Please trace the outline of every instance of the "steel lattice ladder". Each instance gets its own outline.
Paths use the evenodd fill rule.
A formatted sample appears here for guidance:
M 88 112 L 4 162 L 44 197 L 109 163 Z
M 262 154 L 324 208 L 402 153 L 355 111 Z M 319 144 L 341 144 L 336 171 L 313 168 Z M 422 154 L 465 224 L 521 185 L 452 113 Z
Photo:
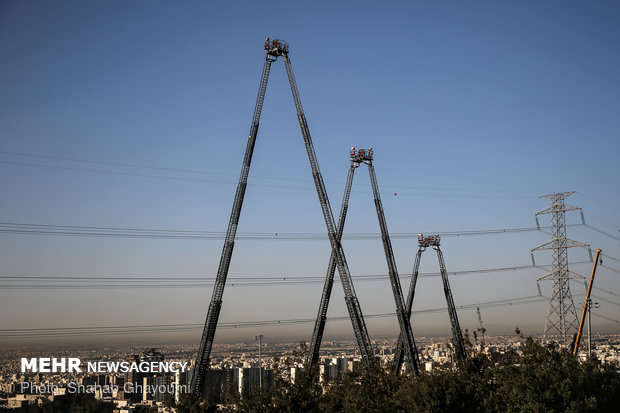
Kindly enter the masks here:
M 402 291 L 383 209 L 374 168 L 372 161 L 374 156 L 372 148 L 356 150 L 354 146 L 350 152 L 351 163 L 348 174 L 338 223 L 338 240 L 340 240 L 343 232 L 354 174 L 355 170 L 364 162 L 368 167 L 377 215 L 381 231 L 383 245 L 389 272 L 389 276 L 396 306 L 396 312 L 399 324 L 404 352 L 407 356 L 407 367 L 417 375 L 419 371 L 418 353 L 411 327 L 409 316 L 404 307 Z M 307 361 L 310 366 L 317 364 L 319 360 L 319 352 L 327 317 L 327 310 L 331 294 L 336 266 L 333 252 L 329 264 L 310 347 Z
M 418 238 L 418 243 L 419 247 L 416 255 L 410 287 L 407 298 L 406 307 L 406 313 L 411 317 L 412 308 L 417 280 L 419 273 L 419 269 L 422 253 L 430 246 L 436 251 L 439 263 L 440 269 L 451 325 L 453 350 L 457 363 L 460 364 L 466 359 L 466 353 L 455 305 L 448 278 L 442 251 L 440 248 L 440 235 L 426 235 L 420 234 Z M 398 374 L 402 370 L 404 351 L 404 341 L 401 333 L 398 342 L 395 357 L 395 369 Z
M 358 300 L 354 290 L 348 266 L 336 227 L 324 182 L 321 174 L 295 80 L 289 56 L 289 43 L 280 40 L 267 38 L 264 45 L 266 56 L 261 77 L 260 84 L 240 175 L 213 291 L 197 356 L 191 381 L 192 393 L 199 396 L 204 394 L 204 388 L 210 364 L 210 355 L 221 308 L 223 293 L 229 269 L 240 215 L 246 188 L 249 171 L 257 135 L 271 65 L 279 56 L 283 59 L 290 86 L 314 181 L 325 222 L 335 264 L 338 269 L 345 296 L 346 302 L 363 363 L 369 365 L 372 352 L 371 344 Z

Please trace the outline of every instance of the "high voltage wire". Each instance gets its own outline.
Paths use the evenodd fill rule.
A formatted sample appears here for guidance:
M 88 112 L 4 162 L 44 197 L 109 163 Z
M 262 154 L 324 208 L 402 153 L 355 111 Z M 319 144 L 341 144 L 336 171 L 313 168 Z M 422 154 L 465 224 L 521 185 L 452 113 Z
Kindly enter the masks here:
M 581 192 L 575 192 L 579 195 L 582 196 L 591 200 L 593 200 L 607 206 L 617 210 L 620 210 L 620 208 L 619 206 L 593 197 L 585 194 Z
M 591 315 L 594 315 L 596 317 L 598 317 L 606 320 L 609 321 L 616 322 L 614 323 L 620 324 L 620 321 L 597 313 L 596 312 Z
M 136 334 L 181 331 L 200 330 L 205 326 L 201 323 L 181 323 L 179 324 L 150 325 L 110 326 L 82 327 L 57 327 L 35 328 L 0 329 L 0 339 L 78 336 L 124 334 Z M 478 308 L 490 308 L 529 304 L 547 301 L 548 298 L 536 295 L 512 298 L 455 306 L 461 310 L 472 310 Z M 265 326 L 277 326 L 315 323 L 315 318 L 302 318 L 298 319 L 267 320 L 227 322 L 218 323 L 218 328 L 229 329 Z M 412 311 L 414 315 L 428 314 L 445 312 L 447 307 L 432 308 Z M 365 314 L 364 319 L 373 319 L 394 317 L 395 313 Z M 327 318 L 330 322 L 350 320 L 350 316 L 338 316 Z
M 200 170 L 155 166 L 144 165 L 110 161 L 102 161 L 81 159 L 69 157 L 51 156 L 49 155 L 33 154 L 18 152 L 0 151 L 0 154 L 21 156 L 22 157 L 26 157 L 48 159 L 75 162 L 98 164 L 103 165 L 118 166 L 143 169 L 159 170 L 177 172 L 200 174 L 205 174 L 222 175 L 236 177 L 236 175 L 231 173 L 227 173 L 209 172 Z
M 615 296 L 620 297 L 620 294 L 618 294 L 614 292 L 598 287 L 594 286 L 592 286 L 592 289 L 607 293 Z
M 183 230 L 143 228 L 84 226 L 1 222 L 0 227 L 0 234 L 44 235 L 61 236 L 105 237 L 122 238 L 171 239 L 206 240 L 225 240 L 225 232 L 215 231 Z M 246 232 L 237 234 L 236 240 L 312 240 L 327 239 L 327 235 L 323 233 L 308 233 Z M 436 233 L 444 237 L 451 237 L 504 234 L 539 231 L 545 232 L 550 226 L 542 226 L 540 227 L 525 227 L 436 232 L 432 231 L 421 232 L 422 233 Z M 343 239 L 356 240 L 380 239 L 380 233 L 346 233 L 342 235 Z M 410 239 L 417 238 L 420 232 L 412 232 L 407 233 L 392 233 L 390 238 L 399 239 Z M 588 224 L 568 224 L 567 226 L 583 226 L 619 241 L 620 237 L 615 236 Z M 601 253 L 605 257 L 620 262 L 620 259 Z
M 0 339 L 18 339 L 52 337 L 80 336 L 117 335 L 162 333 L 169 332 L 196 331 L 203 329 L 203 323 L 182 323 L 178 324 L 146 325 L 112 326 L 80 327 L 60 327 L 0 329 Z M 456 306 L 460 310 L 471 310 L 479 308 L 492 308 L 548 302 L 548 297 L 535 295 Z M 269 326 L 282 326 L 311 323 L 316 322 L 314 318 L 268 320 L 227 322 L 219 323 L 218 328 L 229 329 Z M 420 315 L 446 312 L 446 307 L 433 308 L 413 311 L 413 315 Z M 366 319 L 386 318 L 394 317 L 396 313 L 365 314 Z M 329 322 L 343 321 L 350 320 L 348 316 L 328 317 Z M 594 312 L 594 316 L 620 324 L 618 320 Z M 579 296 L 585 294 L 575 294 Z
M 177 181 L 184 181 L 233 185 L 234 182 L 221 180 L 162 175 L 156 175 L 134 172 L 127 172 L 104 170 L 53 165 L 48 165 L 0 160 L 0 163 L 33 167 L 81 172 L 87 172 L 114 175 L 140 177 L 162 179 Z M 514 198 L 529 199 L 532 197 L 526 196 L 508 196 L 504 194 L 492 195 L 483 195 L 479 194 L 473 195 L 455 195 L 420 193 L 415 193 L 399 192 L 399 195 L 404 196 L 432 197 L 451 198 Z M 267 187 L 281 189 L 304 190 L 310 191 L 314 189 L 309 183 L 309 181 L 302 181 L 307 184 L 306 186 L 298 186 L 260 183 L 252 182 L 249 186 Z M 369 193 L 369 191 L 353 191 L 358 192 Z M 484 193 L 487 190 L 477 190 Z M 276 179 L 274 178 L 262 178 L 265 179 Z
M 221 240 L 225 239 L 225 232 L 188 230 L 107 227 L 60 225 L 25 223 L 11 223 L 5 222 L 0 224 L 0 233 L 11 234 L 40 235 L 69 236 L 131 238 L 168 239 Z M 321 233 L 302 233 L 248 232 L 237 234 L 236 240 L 312 240 L 327 239 L 327 234 Z M 444 237 L 454 237 L 516 233 L 538 231 L 545 227 L 518 227 L 516 228 L 492 229 L 435 232 L 429 231 L 425 233 L 436 233 Z M 344 233 L 342 239 L 359 240 L 380 239 L 380 233 Z M 414 239 L 418 237 L 419 232 L 413 233 L 393 233 L 389 236 L 393 239 Z M 570 224 L 569 226 L 578 226 L 583 224 Z
M 131 277 L 123 276 L 113 277 L 105 276 L 101 277 L 95 276 L 93 278 L 82 276 L 0 276 L 0 279 L 8 279 L 15 280 L 19 279 L 32 280 L 65 280 L 70 281 L 79 280 L 96 281 L 103 280 L 120 281 L 124 280 L 161 281 L 214 281 L 215 277 L 206 278 L 201 276 L 185 277 L 164 276 L 150 277 Z M 312 281 L 317 280 L 324 281 L 325 275 L 311 276 L 285 276 L 275 277 L 226 277 L 233 282 L 257 281 L 264 282 L 295 281 Z M 448 275 L 454 275 L 513 270 L 536 268 L 539 266 L 529 265 L 491 268 L 454 271 L 448 272 Z M 354 278 L 362 280 L 384 279 L 388 274 L 367 274 L 354 276 Z M 420 272 L 419 277 L 440 276 L 440 272 Z M 590 261 L 581 261 L 570 264 L 587 263 Z M 401 275 L 401 278 L 408 278 L 408 275 Z
M 600 254 L 600 255 L 606 258 L 613 260 L 617 262 L 620 262 L 620 259 L 613 257 L 603 253 Z
M 607 266 L 608 265 L 599 264 L 600 266 L 601 267 L 617 273 L 620 273 L 620 270 Z
M 110 227 L 16 223 L 6 223 L 0 223 L 0 233 L 75 236 L 111 237 L 188 239 L 200 239 L 219 240 L 224 239 L 226 233 L 211 231 Z M 130 280 L 141 281 L 156 281 L 157 277 L 97 277 L 97 280 L 90 281 L 113 280 L 125 282 L 119 288 L 203 287 L 212 286 L 212 280 L 196 277 L 177 278 L 169 281 L 201 281 L 193 284 L 184 284 L 146 285 L 142 284 L 130 285 L 125 283 Z M 257 278 L 231 278 L 231 286 L 257 286 L 261 285 L 317 283 L 323 281 L 323 277 L 285 277 Z M 322 233 L 239 233 L 236 239 L 255 240 L 303 240 L 326 239 L 326 235 Z M 476 236 L 537 231 L 547 227 L 523 227 L 521 228 L 489 229 L 462 231 L 446 231 L 437 233 L 444 237 Z M 37 286 L 6 284 L 7 281 L 23 281 L 30 278 L 44 281 L 65 279 L 70 280 L 84 280 L 85 277 L 30 277 L 0 276 L 0 283 L 4 280 L 3 288 L 57 288 L 57 285 L 41 284 Z M 535 268 L 533 266 L 519 266 L 449 272 L 454 275 L 501 271 Z M 381 234 L 369 233 L 342 234 L 345 239 L 357 240 L 378 239 Z M 103 285 L 74 285 L 61 288 L 114 288 L 117 286 Z M 419 233 L 393 233 L 392 238 L 408 239 L 417 237 Z M 354 277 L 362 281 L 382 278 L 386 275 L 369 275 Z M 615 237 L 587 224 L 585 226 L 608 236 Z M 606 258 L 620 262 L 620 259 L 604 254 L 600 254 Z M 437 276 L 439 273 L 428 273 L 421 276 Z M 613 268 L 601 265 L 611 271 L 620 272 Z M 576 226 L 584 224 L 571 224 L 567 226 Z
M 11 234 L 63 236 L 130 238 L 204 240 L 224 240 L 225 232 L 161 229 L 73 226 L 14 223 L 0 223 L 0 233 Z M 213 282 L 200 277 L 188 277 L 170 280 L 170 283 L 163 283 L 164 279 L 155 277 L 98 277 L 94 280 L 75 277 L 22 277 L 0 276 L 0 286 L 5 289 L 42 288 L 83 288 L 87 289 L 106 288 L 188 288 L 213 286 Z M 22 336 L 14 335 L 8 330 L 0 330 L 0 338 L 57 337 L 68 335 L 79 335 L 133 334 L 201 330 L 204 324 L 176 324 L 171 325 L 105 327 L 90 327 L 94 330 L 64 329 L 60 332 L 49 329 L 15 330 L 15 334 L 22 330 Z M 324 283 L 324 276 L 309 277 L 263 277 L 253 278 L 247 277 L 229 278 L 230 286 L 290 285 Z M 310 240 L 327 239 L 327 235 L 320 233 L 251 233 L 238 233 L 237 240 Z M 550 226 L 464 231 L 438 232 L 443 237 L 469 236 L 527 232 L 550 228 Z M 314 323 L 314 319 L 269 320 L 246 322 L 219 323 L 218 328 L 238 328 Z M 530 296 L 484 303 L 473 304 L 456 307 L 462 310 L 468 310 L 478 307 L 484 308 L 526 304 L 547 301 L 546 297 Z M 101 281 L 123 283 L 134 281 L 155 281 L 161 284 L 120 284 L 68 285 L 56 284 L 20 285 L 12 284 L 2 285 L 2 281 L 22 282 L 26 279 L 38 282 L 53 280 L 61 283 L 78 281 L 96 283 Z M 527 265 L 528 266 L 507 267 L 449 272 L 450 275 L 456 275 L 532 269 L 539 266 Z M 108 171 L 87 170 L 93 172 L 181 180 L 223 183 L 204 179 L 183 178 Z M 367 233 L 344 233 L 343 239 L 358 240 L 379 239 L 381 234 Z M 205 172 L 179 169 L 141 166 L 109 162 L 98 162 L 104 164 L 165 170 L 190 173 L 207 173 Z M 353 277 L 357 281 L 373 281 L 387 279 L 386 273 Z M 587 224 L 570 224 L 566 226 L 582 225 L 601 234 L 620 241 L 620 237 L 611 234 Z M 394 233 L 390 235 L 394 239 L 416 239 L 419 233 Z M 414 315 L 446 311 L 445 307 L 441 308 L 413 311 Z M 365 315 L 367 319 L 393 317 L 394 313 Z M 328 321 L 338 321 L 349 320 L 349 316 L 331 317 Z M 40 165 L 29 165 L 72 170 L 86 170 L 79 168 L 59 167 Z M 595 313 L 595 316 L 617 323 L 620 321 Z M 438 276 L 440 273 L 420 273 L 422 277 Z M 620 304 L 600 297 L 595 298 L 616 305 Z M 606 258 L 619 262 L 620 259 L 602 254 Z M 594 287 L 613 295 L 618 295 L 613 292 Z M 81 161 L 69 158 L 57 158 L 73 161 Z M 619 272 L 618 270 L 604 266 L 612 271 Z M 401 275 L 402 280 L 411 276 Z M 283 187 L 276 185 L 260 185 L 264 186 Z M 178 281 L 188 282 L 182 284 Z
M 0 287 L 8 289 L 39 289 L 43 288 L 68 289 L 90 289 L 143 288 L 189 288 L 212 287 L 216 278 L 190 277 L 100 277 L 66 276 L 0 276 Z M 315 284 L 324 282 L 324 275 L 320 276 L 293 276 L 271 277 L 229 277 L 229 286 L 234 287 Z M 446 272 L 452 276 L 535 269 L 544 266 L 525 265 L 519 266 L 478 269 Z M 382 281 L 387 280 L 388 274 L 369 274 L 365 275 L 352 276 L 357 282 Z M 440 272 L 427 272 L 418 274 L 420 278 L 441 276 Z M 409 279 L 410 275 L 401 274 L 400 279 Z M 579 261 L 571 264 L 587 263 L 590 261 Z M 77 281 L 84 284 L 69 284 Z M 48 282 L 56 280 L 56 284 Z M 23 284 L 10 284 L 19 282 Z M 334 281 L 339 282 L 339 278 Z M 137 283 L 138 281 L 147 283 Z
M 584 224 L 584 226 L 602 234 L 615 240 L 620 241 L 620 237 L 616 236 L 599 229 L 592 226 L 588 224 Z
M 0 223 L 0 233 L 50 235 L 110 237 L 151 238 L 197 239 L 222 240 L 226 235 L 222 232 L 186 230 L 84 226 L 23 223 L 6 223 Z M 162 285 L 126 284 L 127 281 L 157 281 L 157 277 L 97 277 L 97 280 L 88 280 L 88 282 L 100 282 L 105 279 L 121 281 L 125 284 L 116 286 L 104 285 L 65 285 L 60 288 L 157 288 L 166 287 L 183 288 L 212 286 L 212 280 L 196 277 L 191 278 L 187 277 L 170 279 L 166 277 L 169 283 Z M 319 283 L 323 281 L 323 277 L 283 277 L 265 278 L 231 278 L 231 286 L 247 286 Z M 240 233 L 236 239 L 257 240 L 303 240 L 326 239 L 326 235 L 321 233 Z M 34 277 L 0 276 L 0 284 L 4 280 L 3 288 L 21 289 L 26 288 L 58 288 L 58 285 L 40 284 L 41 285 L 6 284 L 6 282 L 22 282 L 27 279 L 36 279 L 40 281 L 76 280 L 84 281 L 85 277 Z M 443 237 L 475 236 L 536 231 L 549 227 L 523 227 L 521 228 L 488 229 L 465 231 L 450 231 L 438 232 Z M 501 271 L 535 268 L 533 266 L 519 266 L 449 272 L 454 275 Z M 368 233 L 343 234 L 343 238 L 362 240 L 380 238 L 380 234 Z M 417 238 L 418 233 L 393 233 L 391 238 Z M 354 277 L 361 281 L 365 280 L 370 281 L 386 277 L 381 274 Z M 171 284 L 170 281 L 201 281 L 193 284 Z M 599 229 L 586 224 L 585 226 L 610 237 L 617 238 Z M 604 254 L 600 255 L 620 263 L 620 259 Z M 601 265 L 609 270 L 620 273 L 620 271 L 610 267 Z M 421 276 L 437 276 L 439 273 L 428 273 Z M 568 226 L 576 226 L 584 224 L 571 224 Z
M 613 305 L 620 306 L 620 303 L 616 302 L 600 297 L 601 296 L 592 295 L 592 297 L 602 301 Z
M 609 290 L 600 287 L 592 286 L 592 289 L 612 295 L 616 297 L 620 297 L 620 294 L 618 294 Z M 592 297 L 602 301 L 613 305 L 620 306 L 619 302 L 614 301 L 592 294 Z M 573 279 L 570 280 L 576 283 L 577 283 L 577 280 Z M 587 290 L 587 285 L 586 288 Z
M 23 157 L 58 160 L 65 161 L 115 166 L 144 169 L 168 171 L 197 174 L 216 175 L 228 176 L 237 178 L 237 174 L 230 173 L 212 172 L 201 170 L 158 166 L 127 163 L 123 162 L 91 160 L 69 157 L 65 157 L 37 154 L 33 154 L 20 152 L 0 151 L 0 154 L 11 155 Z M 413 189 L 435 190 L 458 191 L 490 192 L 507 193 L 540 193 L 545 191 L 525 190 L 491 189 L 462 188 L 425 187 L 407 185 L 405 186 L 399 185 L 399 187 L 405 187 Z M 305 182 L 310 182 L 309 180 L 280 177 L 274 177 L 258 176 L 256 178 Z
M 91 160 L 68 157 L 54 156 L 38 154 L 32 154 L 20 152 L 0 151 L 0 154 L 23 157 L 57 160 L 63 161 L 96 164 L 110 166 L 118 166 L 130 168 L 195 174 L 208 175 L 214 175 L 236 177 L 236 174 L 230 173 L 212 172 L 201 170 L 167 167 L 126 163 L 124 162 Z M 47 165 L 10 161 L 0 161 L 3 163 L 28 166 L 58 169 L 62 169 L 102 173 L 169 179 L 201 181 L 221 183 L 233 183 L 225 181 L 215 181 L 176 177 L 132 173 L 72 167 L 66 167 L 54 165 Z M 471 192 L 485 192 L 506 194 L 507 193 L 541 193 L 546 191 L 526 190 L 494 189 L 464 188 L 432 187 L 405 185 L 386 185 L 386 187 L 397 188 L 404 188 L 420 190 Z M 310 180 L 281 177 L 255 176 L 254 178 L 275 180 L 294 181 L 306 183 L 310 183 Z M 433 194 L 427 194 L 426 196 L 438 196 Z M 331 183 L 341 185 L 341 182 L 335 183 Z M 310 187 L 305 189 L 314 189 Z
M 163 179 L 177 181 L 184 181 L 208 183 L 227 184 L 233 184 L 233 181 L 226 181 L 211 179 L 195 178 L 176 176 L 156 175 L 134 172 L 128 172 L 82 168 L 66 166 L 37 164 L 33 163 L 19 162 L 0 160 L 0 163 L 41 168 L 65 170 L 69 171 L 99 173 L 102 174 L 139 177 Z M 264 186 L 263 184 L 257 184 L 256 185 Z

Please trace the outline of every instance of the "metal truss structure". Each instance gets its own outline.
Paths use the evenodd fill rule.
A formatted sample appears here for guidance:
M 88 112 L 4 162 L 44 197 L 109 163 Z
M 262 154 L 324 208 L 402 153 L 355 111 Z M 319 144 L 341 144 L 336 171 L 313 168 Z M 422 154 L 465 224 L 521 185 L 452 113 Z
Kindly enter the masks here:
M 415 294 L 415 290 L 419 273 L 419 269 L 422 253 L 430 246 L 436 251 L 438 258 L 440 269 L 451 325 L 453 352 L 459 365 L 466 359 L 466 353 L 457 313 L 446 270 L 443 254 L 440 248 L 440 235 L 426 235 L 420 234 L 418 238 L 418 250 L 416 255 L 410 287 L 407 298 L 406 305 L 406 312 L 409 318 L 411 317 L 412 307 Z M 402 369 L 405 342 L 401 334 L 398 341 L 397 350 L 395 356 L 395 369 L 398 374 Z
M 289 43 L 280 40 L 267 38 L 264 46 L 266 57 L 262 73 L 256 102 L 238 184 L 216 278 L 191 382 L 192 393 L 199 396 L 204 394 L 204 388 L 210 364 L 210 355 L 221 308 L 223 293 L 230 265 L 240 215 L 243 202 L 263 104 L 271 66 L 280 56 L 283 60 L 290 86 L 318 197 L 323 214 L 332 251 L 333 260 L 338 270 L 345 295 L 345 299 L 363 362 L 369 364 L 372 350 L 370 341 L 359 304 L 353 286 L 349 270 L 340 241 L 324 182 L 320 170 L 296 84 L 289 56 Z
M 402 291 L 384 213 L 375 172 L 372 161 L 374 156 L 372 148 L 356 150 L 354 146 L 349 153 L 351 162 L 347 178 L 338 224 L 338 241 L 341 238 L 348 209 L 349 199 L 355 170 L 363 163 L 367 165 L 374 197 L 374 201 L 381 232 L 382 240 L 389 273 L 389 277 L 396 306 L 396 310 L 404 352 L 407 357 L 407 367 L 417 375 L 419 371 L 418 353 L 411 327 L 409 316 L 404 307 Z M 309 365 L 315 365 L 319 360 L 319 352 L 327 316 L 327 310 L 331 294 L 336 266 L 334 254 L 332 252 L 327 272 L 323 291 L 316 320 L 307 360 Z
M 552 271 L 537 280 L 552 280 L 553 284 L 543 335 L 544 338 L 556 338 L 558 342 L 564 345 L 569 345 L 573 334 L 577 332 L 579 324 L 569 284 L 570 279 L 584 277 L 568 270 L 568 248 L 585 247 L 589 248 L 589 244 L 583 243 L 566 238 L 566 224 L 565 213 L 569 211 L 581 211 L 582 222 L 585 222 L 581 208 L 565 204 L 565 199 L 575 192 L 570 192 L 550 194 L 540 197 L 551 201 L 550 207 L 536 213 L 536 222 L 539 229 L 538 215 L 551 214 L 551 240 L 531 250 L 532 261 L 535 266 L 533 251 L 552 250 Z M 592 256 L 590 249 L 590 260 Z

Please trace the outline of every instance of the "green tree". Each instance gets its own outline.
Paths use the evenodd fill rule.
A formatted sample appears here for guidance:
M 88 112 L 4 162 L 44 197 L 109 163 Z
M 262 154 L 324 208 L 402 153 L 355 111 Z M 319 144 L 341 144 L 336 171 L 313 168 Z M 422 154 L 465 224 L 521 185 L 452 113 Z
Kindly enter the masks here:
M 536 342 L 531 337 L 526 339 L 522 355 L 512 357 L 497 368 L 497 377 L 498 387 L 495 397 L 501 409 L 508 412 L 527 411 L 559 411 L 574 412 L 597 411 L 616 411 L 620 402 L 620 378 L 614 365 L 603 365 L 593 357 L 582 363 L 575 359 L 568 350 L 559 348 L 554 342 L 544 346 Z
M 417 378 L 409 377 L 394 396 L 400 410 L 405 411 L 440 412 L 459 412 L 464 411 L 473 412 L 496 411 L 492 396 L 495 387 L 495 383 L 493 367 L 488 357 L 484 354 L 475 354 L 466 360 L 460 370 L 453 370 L 449 368 L 434 369 L 431 373 L 423 371 Z
M 344 373 L 342 378 L 331 383 L 326 390 L 325 396 L 322 401 L 321 406 L 323 411 L 362 412 L 394 412 L 402 410 L 400 405 L 394 398 L 407 376 L 397 376 L 393 371 L 382 368 L 377 361 L 366 368 L 362 367 L 356 371 Z
M 398 375 L 376 363 L 344 374 L 341 378 L 319 384 L 318 367 L 306 369 L 304 374 L 297 376 L 294 383 L 282 377 L 281 372 L 300 360 L 301 351 L 285 359 L 282 366 L 276 363 L 273 386 L 250 394 L 239 395 L 228 403 L 228 411 L 255 412 L 460 412 L 560 412 L 617 411 L 620 404 L 620 375 L 617 365 L 602 365 L 595 357 L 582 362 L 575 360 L 572 354 L 554 344 L 542 345 L 532 339 L 522 337 L 525 343 L 521 352 L 511 351 L 499 362 L 493 361 L 494 357 L 481 352 L 474 353 L 471 343 L 467 340 L 470 356 L 458 369 L 439 367 L 430 372 L 423 372 L 418 376 Z M 187 410 L 191 412 L 204 410 Z

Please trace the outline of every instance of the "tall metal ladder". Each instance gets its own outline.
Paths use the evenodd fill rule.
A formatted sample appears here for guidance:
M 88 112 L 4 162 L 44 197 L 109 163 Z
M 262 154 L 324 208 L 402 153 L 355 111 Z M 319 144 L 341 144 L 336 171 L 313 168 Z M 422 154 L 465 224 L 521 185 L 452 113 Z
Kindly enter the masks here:
M 440 235 L 428 235 L 420 234 L 418 238 L 418 243 L 419 247 L 416 255 L 411 282 L 406 304 L 406 313 L 411 316 L 413 302 L 417 280 L 419 273 L 419 269 L 422 253 L 430 246 L 436 251 L 438 258 L 443 285 L 451 324 L 452 340 L 455 357 L 459 365 L 466 360 L 466 354 L 459 322 L 448 278 L 442 251 L 440 248 Z M 401 372 L 404 352 L 403 349 L 404 341 L 402 335 L 398 339 L 397 350 L 395 356 L 395 368 L 397 373 Z
M 372 349 L 371 344 L 358 300 L 355 293 L 345 256 L 337 234 L 334 219 L 324 183 L 319 168 L 306 119 L 304 114 L 289 57 L 289 43 L 280 40 L 267 38 L 264 45 L 266 55 L 253 117 L 240 176 L 237 188 L 210 304 L 191 381 L 192 393 L 202 397 L 210 364 L 210 355 L 221 308 L 223 293 L 229 269 L 240 215 L 246 188 L 249 171 L 259 125 L 260 118 L 271 65 L 279 56 L 283 58 L 300 126 L 307 152 L 317 193 L 323 214 L 334 258 L 345 293 L 345 299 L 361 355 L 363 364 L 369 365 Z
M 338 225 L 338 239 L 341 238 L 348 209 L 349 198 L 355 170 L 361 163 L 365 163 L 368 167 L 377 215 L 381 231 L 383 245 L 389 272 L 389 276 L 396 306 L 396 312 L 403 341 L 403 345 L 407 358 L 407 367 L 416 374 L 420 373 L 417 348 L 414 339 L 408 314 L 405 310 L 401 286 L 397 270 L 379 190 L 373 163 L 374 154 L 372 149 L 365 150 L 352 148 L 350 154 L 351 164 L 348 173 Z M 326 322 L 326 316 L 334 278 L 335 266 L 333 253 L 329 264 L 317 317 L 310 346 L 307 362 L 311 365 L 318 363 L 320 347 Z

